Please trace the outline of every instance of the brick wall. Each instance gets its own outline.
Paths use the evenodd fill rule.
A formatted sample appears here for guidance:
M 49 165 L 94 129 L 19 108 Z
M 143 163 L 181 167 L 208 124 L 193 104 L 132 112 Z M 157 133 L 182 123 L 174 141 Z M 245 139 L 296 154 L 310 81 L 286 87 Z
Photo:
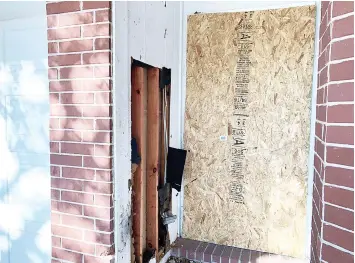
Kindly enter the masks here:
M 110 63 L 111 55 L 110 12 L 110 2 L 76 2 L 47 2 L 49 82 L 51 115 L 50 126 L 51 154 L 50 158 L 51 168 L 52 204 L 52 262 L 73 262 L 78 263 L 101 262 L 107 262 L 100 257 L 112 252 L 113 246 L 113 211 L 111 135 L 112 131 L 111 118 L 111 82 Z
M 312 262 L 345 263 L 354 262 L 354 123 L 354 2 L 333 1 L 335 2 L 321 2 L 321 17 L 318 68 L 319 75 L 317 94 L 315 154 L 314 159 L 313 211 L 311 256 Z

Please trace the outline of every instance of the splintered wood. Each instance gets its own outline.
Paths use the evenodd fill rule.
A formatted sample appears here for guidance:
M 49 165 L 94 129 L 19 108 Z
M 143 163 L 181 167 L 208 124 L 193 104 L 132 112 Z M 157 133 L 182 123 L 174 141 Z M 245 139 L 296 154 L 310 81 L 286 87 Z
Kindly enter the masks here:
M 201 14 L 189 16 L 188 21 L 187 52 L 187 74 L 184 146 L 188 153 L 185 170 L 183 235 L 188 238 L 303 258 L 305 254 L 307 232 L 306 225 L 307 168 L 309 146 L 311 94 L 314 45 L 315 13 L 315 5 L 284 9 L 237 13 L 211 14 Z

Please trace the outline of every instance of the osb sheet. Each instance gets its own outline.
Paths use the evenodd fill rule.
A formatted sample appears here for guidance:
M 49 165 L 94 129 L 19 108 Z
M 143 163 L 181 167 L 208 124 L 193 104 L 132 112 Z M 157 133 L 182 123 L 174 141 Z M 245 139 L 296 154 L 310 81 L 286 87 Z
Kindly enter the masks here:
M 307 171 L 310 125 L 310 109 L 312 78 L 315 19 L 315 6 L 241 13 L 203 14 L 189 16 L 188 21 L 187 54 L 187 75 L 184 147 L 189 151 L 185 171 L 183 235 L 188 238 L 304 258 L 306 245 L 306 205 Z

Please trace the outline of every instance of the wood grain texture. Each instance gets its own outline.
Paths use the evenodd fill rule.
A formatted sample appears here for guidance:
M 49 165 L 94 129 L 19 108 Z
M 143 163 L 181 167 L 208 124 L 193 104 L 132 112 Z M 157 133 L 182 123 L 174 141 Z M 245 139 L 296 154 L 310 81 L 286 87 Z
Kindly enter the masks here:
M 148 83 L 148 88 L 147 95 L 148 99 L 147 114 L 147 167 L 146 165 L 147 173 L 147 196 L 146 200 L 147 214 L 146 218 L 147 226 L 147 234 L 146 239 L 148 247 L 156 249 L 157 252 L 159 248 L 158 243 L 158 190 L 160 167 L 159 168 L 160 132 L 160 116 L 159 112 L 161 103 L 160 99 L 159 80 L 159 69 L 155 68 L 147 69 Z
M 293 8 L 238 13 L 204 14 L 188 16 L 186 105 L 184 132 L 184 147 L 188 152 L 184 176 L 184 206 L 183 237 L 302 258 L 305 258 L 307 185 L 310 124 L 310 109 L 314 48 L 315 6 L 305 6 Z M 236 148 L 236 137 L 241 136 L 244 150 L 238 150 L 239 156 L 233 156 L 233 152 Z M 241 168 L 242 174 L 235 175 L 230 171 L 234 167 Z M 238 199 L 239 203 L 234 201 L 237 193 Z M 245 89 L 246 93 L 241 92 L 241 86 Z
M 137 140 L 138 152 L 141 157 L 141 162 L 134 173 L 132 186 L 133 226 L 133 232 L 135 256 L 137 263 L 142 263 L 142 259 L 143 253 L 146 247 L 146 173 L 147 151 L 146 147 L 147 143 L 147 132 L 146 134 L 147 126 L 147 70 L 140 67 L 133 67 L 131 75 L 132 87 L 132 104 L 131 108 L 132 116 L 132 136 Z

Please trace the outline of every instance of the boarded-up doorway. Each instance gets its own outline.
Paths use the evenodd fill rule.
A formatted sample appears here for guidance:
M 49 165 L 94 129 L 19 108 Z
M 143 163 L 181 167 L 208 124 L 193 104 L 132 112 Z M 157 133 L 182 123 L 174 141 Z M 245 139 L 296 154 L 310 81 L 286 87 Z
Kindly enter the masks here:
M 184 147 L 189 151 L 185 173 L 183 237 L 303 258 L 306 245 L 307 164 L 309 148 L 310 118 L 315 26 L 315 6 L 300 7 L 274 10 L 237 13 L 191 15 L 188 19 L 186 107 L 185 116 Z

